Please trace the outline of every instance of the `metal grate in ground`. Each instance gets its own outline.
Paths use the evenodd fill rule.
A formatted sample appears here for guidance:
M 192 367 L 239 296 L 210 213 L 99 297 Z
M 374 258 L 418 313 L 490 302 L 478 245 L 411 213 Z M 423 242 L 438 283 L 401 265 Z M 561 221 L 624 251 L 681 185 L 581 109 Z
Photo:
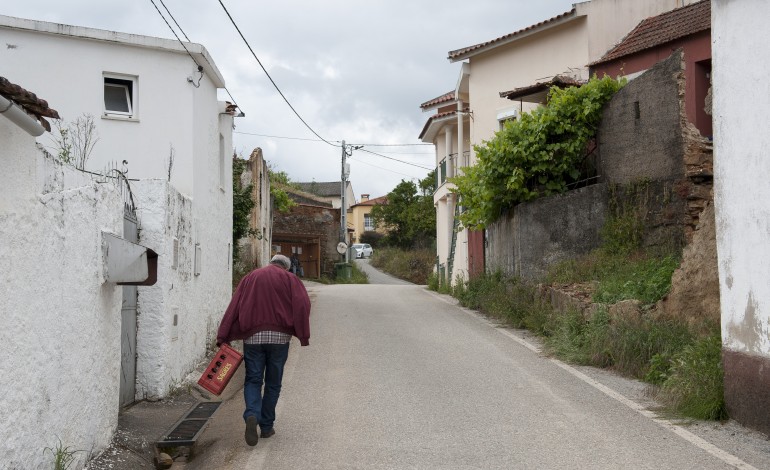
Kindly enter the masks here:
M 221 402 L 200 402 L 192 407 L 180 420 L 175 423 L 172 427 L 160 440 L 156 442 L 156 447 L 161 448 L 188 446 L 192 446 L 203 431 L 208 421 L 221 404 Z

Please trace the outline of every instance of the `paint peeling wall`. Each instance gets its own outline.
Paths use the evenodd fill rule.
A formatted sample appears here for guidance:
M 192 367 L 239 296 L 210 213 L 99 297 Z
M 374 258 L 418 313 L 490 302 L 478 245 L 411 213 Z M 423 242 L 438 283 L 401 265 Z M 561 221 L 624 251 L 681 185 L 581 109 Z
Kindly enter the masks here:
M 770 171 L 770 135 L 767 131 L 770 96 L 765 92 L 770 69 L 770 49 L 764 46 L 770 37 L 764 21 L 770 16 L 770 3 L 763 0 L 746 0 L 741 2 L 716 0 L 712 4 L 712 16 L 715 149 L 715 203 L 721 301 L 723 342 L 726 349 L 753 355 L 770 356 L 770 215 L 768 175 Z
M 158 253 L 158 281 L 154 286 L 138 287 L 137 375 L 137 399 L 156 399 L 165 396 L 185 378 L 203 359 L 208 347 L 212 345 L 218 324 L 230 298 L 230 270 L 228 244 L 224 242 L 231 217 L 224 205 L 211 209 L 210 217 L 196 221 L 194 202 L 163 180 L 142 180 L 132 184 L 140 222 L 140 242 Z M 200 273 L 196 275 L 196 255 L 199 259 Z
M 87 175 L 55 162 L 36 149 L 34 139 L 0 116 L 0 202 L 0 310 L 0 375 L 6 379 L 0 409 L 5 425 L 0 428 L 0 460 L 2 468 L 53 468 L 52 454 L 42 452 L 45 447 L 55 447 L 60 439 L 63 445 L 96 453 L 106 448 L 117 425 L 120 375 L 120 335 L 121 289 L 103 279 L 102 230 L 122 236 L 123 200 L 112 184 L 95 182 Z M 84 462 L 88 452 L 76 453 L 76 469 Z

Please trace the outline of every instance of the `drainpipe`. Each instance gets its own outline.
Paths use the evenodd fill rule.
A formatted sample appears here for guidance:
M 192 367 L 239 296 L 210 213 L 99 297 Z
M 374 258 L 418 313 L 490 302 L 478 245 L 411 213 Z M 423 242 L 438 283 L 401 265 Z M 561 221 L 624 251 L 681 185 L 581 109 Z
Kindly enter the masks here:
M 457 100 L 457 130 L 458 138 L 457 153 L 458 159 L 457 157 L 458 166 L 467 166 L 467 162 L 465 162 L 463 140 L 464 140 L 463 117 L 463 104 L 462 100 Z
M 35 137 L 42 135 L 45 131 L 42 125 L 29 115 L 21 108 L 11 101 L 0 95 L 0 113 L 26 132 L 32 136 Z

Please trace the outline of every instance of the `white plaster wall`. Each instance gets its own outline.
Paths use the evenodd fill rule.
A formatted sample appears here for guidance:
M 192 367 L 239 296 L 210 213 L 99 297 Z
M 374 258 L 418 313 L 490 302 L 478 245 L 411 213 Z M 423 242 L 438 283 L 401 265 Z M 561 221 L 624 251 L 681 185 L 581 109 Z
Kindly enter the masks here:
M 0 253 L 0 375 L 6 379 L 0 409 L 5 424 L 0 428 L 0 460 L 2 468 L 53 468 L 52 455 L 42 450 L 58 443 L 86 451 L 76 454 L 77 462 L 72 468 L 80 468 L 89 452 L 97 453 L 106 448 L 117 425 L 120 375 L 120 323 L 121 289 L 103 280 L 102 231 L 122 235 L 123 200 L 110 183 L 95 183 L 81 173 L 55 163 L 37 151 L 33 138 L 18 130 L 4 118 L 0 117 L 0 164 L 4 169 L 0 177 Z
M 568 72 L 570 68 L 580 69 L 588 62 L 586 21 L 583 17 L 565 24 L 474 57 L 470 59 L 469 94 L 473 120 L 470 130 L 470 140 L 473 145 L 481 144 L 483 140 L 490 140 L 498 129 L 497 112 L 519 104 L 499 96 L 500 92 L 531 85 L 547 77 Z
M 193 369 L 206 353 L 206 340 L 218 322 L 230 298 L 232 247 L 232 115 L 220 113 L 223 108 L 217 100 L 217 87 L 224 84 L 203 46 L 187 44 L 206 72 L 197 89 L 186 80 L 191 76 L 198 78 L 193 61 L 175 41 L 39 22 L 20 21 L 0 16 L 0 31 L 4 41 L 16 47 L 0 49 L 0 60 L 10 79 L 46 98 L 66 122 L 86 113 L 94 114 L 99 138 L 87 168 L 101 172 L 108 162 L 128 161 L 128 177 L 151 181 L 133 183 L 139 204 L 140 242 L 160 254 L 157 286 L 139 288 L 137 348 L 137 398 L 163 397 Z M 137 77 L 138 118 L 131 121 L 103 118 L 103 72 L 121 73 Z M 171 270 L 170 255 L 175 235 L 179 239 L 181 267 Z M 195 244 L 200 246 L 202 271 L 199 276 L 192 275 Z M 169 155 L 173 147 L 174 156 L 169 185 Z M 61 79 L 51 80 L 49 70 L 55 70 Z M 45 137 L 39 140 L 50 148 L 50 139 Z
M 129 178 L 167 178 L 171 147 L 175 152 L 170 181 L 183 193 L 192 197 L 194 184 L 193 163 L 197 136 L 193 121 L 194 113 L 210 111 L 193 103 L 198 96 L 216 94 L 216 86 L 208 75 L 203 78 L 199 89 L 187 82 L 187 77 L 194 76 L 195 64 L 184 51 L 164 49 L 168 41 L 144 37 L 153 47 L 141 47 L 133 44 L 86 39 L 68 35 L 55 35 L 8 27 L 3 24 L 14 23 L 0 18 L 0 29 L 4 42 L 16 46 L 0 48 L 0 62 L 8 79 L 44 97 L 66 122 L 71 122 L 85 113 L 94 115 L 99 139 L 86 166 L 91 171 L 102 171 L 108 163 L 128 160 Z M 137 77 L 137 118 L 131 121 L 103 117 L 103 72 L 125 74 Z M 47 134 L 39 139 L 55 155 L 53 139 Z M 216 116 L 217 106 L 215 97 L 208 106 Z M 75 27 L 74 32 L 100 31 Z M 57 76 L 52 80 L 52 70 Z
M 642 20 L 676 8 L 694 3 L 698 0 L 592 0 L 576 4 L 576 14 L 581 15 L 586 15 L 588 24 L 588 62 L 592 62 L 601 58 L 606 52 L 617 44 L 639 24 Z
M 203 360 L 231 294 L 231 255 L 228 251 L 232 235 L 231 225 L 232 215 L 226 202 L 211 207 L 209 215 L 195 218 L 197 205 L 163 180 L 143 180 L 132 183 L 140 221 L 140 242 L 158 253 L 158 281 L 155 286 L 138 287 L 137 376 L 137 399 L 164 397 L 175 387 Z M 200 276 L 194 274 L 196 244 L 200 245 L 202 258 Z M 172 266 L 174 239 L 178 240 L 178 259 L 176 267 Z
M 770 185 L 767 178 L 770 173 L 770 140 L 767 111 L 770 107 L 770 96 L 767 92 L 767 79 L 770 74 L 770 50 L 767 46 L 770 35 L 765 24 L 770 14 L 770 3 L 764 0 L 746 0 L 740 1 L 712 0 L 713 103 L 715 179 L 714 184 L 723 343 L 727 349 L 757 355 L 770 354 L 770 218 Z

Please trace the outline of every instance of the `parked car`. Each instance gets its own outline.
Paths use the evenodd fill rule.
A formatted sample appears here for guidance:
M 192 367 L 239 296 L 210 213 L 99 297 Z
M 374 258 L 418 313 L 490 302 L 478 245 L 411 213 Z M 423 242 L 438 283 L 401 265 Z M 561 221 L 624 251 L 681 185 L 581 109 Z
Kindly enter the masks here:
M 373 252 L 371 245 L 367 244 L 353 244 L 352 247 L 355 251 L 356 255 L 356 258 L 367 258 L 372 256 Z

